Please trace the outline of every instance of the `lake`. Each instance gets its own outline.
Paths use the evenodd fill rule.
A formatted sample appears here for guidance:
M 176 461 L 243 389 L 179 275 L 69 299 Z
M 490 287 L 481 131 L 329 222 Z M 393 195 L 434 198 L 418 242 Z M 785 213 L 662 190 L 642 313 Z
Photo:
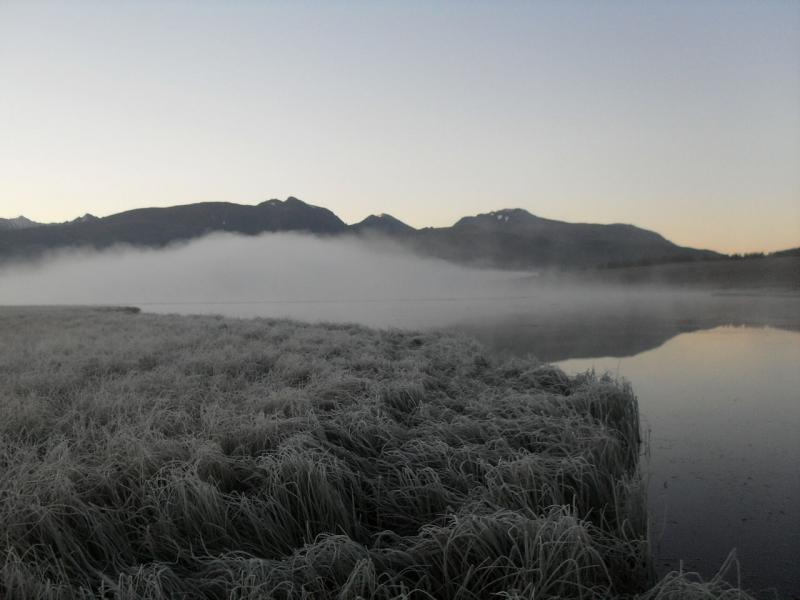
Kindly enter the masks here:
M 607 371 L 630 380 L 639 399 L 644 428 L 651 444 L 644 469 L 647 476 L 649 506 L 652 517 L 651 537 L 661 573 L 679 568 L 682 557 L 685 569 L 711 576 L 734 547 L 738 552 L 743 586 L 758 591 L 775 585 L 787 599 L 800 592 L 800 469 L 800 333 L 770 328 L 724 326 L 679 335 L 656 348 L 626 358 L 605 357 L 570 359 L 556 363 L 567 372 Z
M 639 399 L 645 433 L 650 442 L 643 463 L 652 518 L 651 537 L 660 574 L 682 567 L 711 578 L 735 547 L 742 571 L 730 570 L 727 578 L 767 597 L 771 587 L 787 598 L 798 598 L 800 585 L 800 422 L 800 300 L 795 296 L 758 296 L 620 292 L 565 300 L 563 295 L 522 294 L 503 298 L 442 298 L 357 301 L 219 303 L 146 305 L 141 308 L 161 312 L 210 312 L 236 316 L 267 316 L 336 321 L 356 321 L 371 325 L 407 327 L 441 327 L 475 336 L 499 354 L 530 355 L 555 363 L 570 374 L 593 369 L 630 380 Z

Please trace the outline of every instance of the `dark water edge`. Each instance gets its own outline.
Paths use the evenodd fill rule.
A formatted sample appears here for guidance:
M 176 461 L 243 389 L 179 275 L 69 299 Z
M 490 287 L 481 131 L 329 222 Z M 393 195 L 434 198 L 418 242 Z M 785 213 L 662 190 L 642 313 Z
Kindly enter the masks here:
M 552 306 L 536 311 L 517 311 L 499 315 L 490 315 L 478 320 L 463 319 L 452 328 L 469 333 L 499 353 L 520 356 L 530 355 L 547 362 L 579 358 L 608 357 L 629 357 L 658 347 L 677 335 L 724 326 L 770 327 L 800 332 L 800 295 L 778 295 L 709 294 L 691 296 L 665 301 L 649 298 L 635 298 L 620 302 L 600 302 L 562 307 Z
M 726 577 L 765 598 L 800 598 L 800 468 L 800 310 L 800 301 L 793 295 L 721 294 L 675 302 L 650 304 L 638 302 L 598 305 L 594 311 L 567 308 L 543 314 L 516 314 L 463 324 L 458 328 L 475 336 L 501 354 L 535 357 L 558 365 L 572 373 L 593 369 L 630 380 L 638 396 L 649 445 L 644 467 L 648 482 L 649 509 L 652 516 L 652 540 L 659 574 L 678 569 L 700 572 L 706 578 L 714 576 L 731 550 L 735 549 L 741 571 L 731 570 Z
M 542 314 L 513 314 L 460 324 L 457 329 L 470 333 L 501 354 L 536 357 L 557 364 L 570 373 L 593 369 L 630 380 L 638 397 L 649 444 L 644 464 L 652 523 L 651 536 L 659 574 L 679 569 L 700 572 L 706 579 L 715 575 L 730 551 L 735 549 L 740 570 L 729 570 L 726 579 L 756 593 L 759 598 L 800 598 L 800 422 L 800 300 L 794 295 L 720 294 L 683 302 L 600 305 L 593 311 L 569 308 Z
M 644 466 L 648 484 L 648 507 L 652 518 L 651 537 L 659 574 L 682 568 L 712 577 L 732 548 L 736 550 L 741 570 L 728 572 L 728 579 L 765 598 L 774 598 L 776 590 L 783 598 L 800 598 L 800 510 L 800 434 L 800 332 L 767 327 L 725 326 L 678 335 L 659 347 L 628 358 L 604 357 L 565 360 L 558 363 L 566 372 L 609 371 L 630 381 L 637 395 L 650 446 Z

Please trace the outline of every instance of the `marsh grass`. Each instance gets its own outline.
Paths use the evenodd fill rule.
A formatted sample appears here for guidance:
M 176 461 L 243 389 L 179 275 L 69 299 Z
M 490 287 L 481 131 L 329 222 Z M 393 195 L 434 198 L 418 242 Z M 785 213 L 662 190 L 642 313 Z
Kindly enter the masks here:
M 718 580 L 705 584 L 675 573 L 654 586 L 643 491 L 637 468 L 640 448 L 638 404 L 629 386 L 590 374 L 571 379 L 551 366 L 523 360 L 496 361 L 468 338 L 283 321 L 147 315 L 128 311 L 8 308 L 0 312 L 0 597 L 10 599 L 133 598 L 286 599 L 510 599 L 640 597 L 649 599 L 747 597 Z

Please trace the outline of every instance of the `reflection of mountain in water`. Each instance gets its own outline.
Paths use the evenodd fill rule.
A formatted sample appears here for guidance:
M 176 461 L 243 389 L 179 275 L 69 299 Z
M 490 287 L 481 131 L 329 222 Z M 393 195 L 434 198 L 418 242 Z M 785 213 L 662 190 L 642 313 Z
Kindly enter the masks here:
M 522 356 L 531 355 L 548 362 L 579 358 L 632 356 L 657 347 L 678 334 L 725 325 L 744 326 L 768 326 L 800 331 L 800 296 L 730 296 L 713 296 L 682 303 L 664 304 L 640 302 L 623 305 L 583 306 L 561 310 L 553 307 L 543 310 L 506 315 L 474 321 L 458 323 L 454 328 L 472 335 L 499 352 Z

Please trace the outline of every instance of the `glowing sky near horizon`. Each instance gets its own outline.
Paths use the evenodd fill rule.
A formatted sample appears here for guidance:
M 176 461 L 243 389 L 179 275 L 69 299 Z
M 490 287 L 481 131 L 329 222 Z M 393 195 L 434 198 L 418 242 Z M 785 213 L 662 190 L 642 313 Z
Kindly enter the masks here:
M 23 215 L 38 221 L 63 221 L 87 212 L 101 216 L 132 208 L 206 201 L 255 202 L 292 195 L 331 209 L 349 223 L 385 211 L 415 226 L 450 225 L 462 215 L 519 206 L 541 216 L 571 221 L 626 222 L 656 230 L 677 243 L 726 251 L 770 251 L 800 244 L 800 2 L 789 2 L 461 2 L 349 3 L 273 2 L 38 2 L 0 0 L 0 217 Z

